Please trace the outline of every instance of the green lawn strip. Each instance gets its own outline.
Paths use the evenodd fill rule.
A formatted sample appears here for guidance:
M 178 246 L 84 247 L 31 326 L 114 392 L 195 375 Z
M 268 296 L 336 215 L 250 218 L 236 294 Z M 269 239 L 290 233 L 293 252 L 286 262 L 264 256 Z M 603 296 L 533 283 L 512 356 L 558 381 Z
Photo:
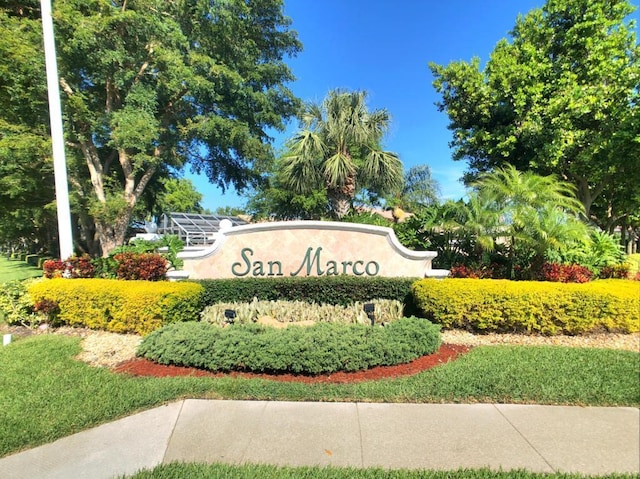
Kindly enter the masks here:
M 29 265 L 24 261 L 14 260 L 10 260 L 5 257 L 0 257 L 0 284 L 15 280 L 21 280 L 34 277 L 39 277 L 43 275 L 43 271 L 33 266 Z
M 599 476 L 585 476 L 578 474 L 557 473 L 549 474 L 535 473 L 522 470 L 499 472 L 486 469 L 471 470 L 466 468 L 455 471 L 399 470 L 390 470 L 375 468 L 301 467 L 285 467 L 266 465 L 249 465 L 196 464 L 172 463 L 158 466 L 154 469 L 141 471 L 132 476 L 126 476 L 132 479 L 182 479 L 219 478 L 252 479 L 256 478 L 267 479 L 371 479 L 485 479 L 584 479 L 588 477 L 594 477 L 614 479 L 630 479 L 636 476 L 631 474 L 614 474 Z
M 640 406 L 640 386 L 637 380 L 640 370 L 640 354 L 624 351 L 554 347 L 494 346 L 477 348 L 453 362 L 410 377 L 341 385 L 292 383 L 253 379 L 229 378 L 134 378 L 116 374 L 104 368 L 93 368 L 72 358 L 80 351 L 78 338 L 53 335 L 45 335 L 19 340 L 0 350 L 0 456 L 47 442 L 182 397 L 235 399 L 384 402 L 462 403 L 482 402 L 558 404 L 602 406 Z

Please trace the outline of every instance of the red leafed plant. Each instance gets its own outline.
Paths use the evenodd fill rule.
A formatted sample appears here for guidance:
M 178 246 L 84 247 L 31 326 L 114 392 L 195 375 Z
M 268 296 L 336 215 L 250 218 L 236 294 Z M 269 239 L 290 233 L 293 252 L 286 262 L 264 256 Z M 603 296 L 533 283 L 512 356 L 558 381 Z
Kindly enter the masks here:
M 35 312 L 39 313 L 47 317 L 48 322 L 53 323 L 55 322 L 56 315 L 61 311 L 57 302 L 53 300 L 43 298 L 37 301 L 36 301 L 33 308 Z
M 630 266 L 627 264 L 618 264 L 616 265 L 603 267 L 600 271 L 599 277 L 605 279 L 605 278 L 626 279 L 630 278 Z
M 43 263 L 44 276 L 48 278 L 57 278 L 61 277 L 72 278 L 93 278 L 95 273 L 95 268 L 90 257 L 87 254 L 82 256 L 72 256 L 64 260 L 57 259 L 55 260 L 48 260 Z
M 45 278 L 58 278 L 63 277 L 66 267 L 65 262 L 59 259 L 51 260 L 44 261 L 43 266 L 43 270 Z
M 116 268 L 116 275 L 118 279 L 129 280 L 140 280 L 157 281 L 165 279 L 168 268 L 168 262 L 164 257 L 157 253 L 120 253 L 113 256 L 118 264 Z
M 581 265 L 573 264 L 568 265 L 556 263 L 546 263 L 542 266 L 541 273 L 541 280 L 545 281 L 571 283 L 584 283 L 590 281 L 592 277 L 592 272 L 587 268 Z
M 450 277 L 457 278 L 504 278 L 505 273 L 504 271 L 504 267 L 496 263 L 492 263 L 487 265 L 483 265 L 476 267 L 458 264 L 452 266 L 450 270 Z

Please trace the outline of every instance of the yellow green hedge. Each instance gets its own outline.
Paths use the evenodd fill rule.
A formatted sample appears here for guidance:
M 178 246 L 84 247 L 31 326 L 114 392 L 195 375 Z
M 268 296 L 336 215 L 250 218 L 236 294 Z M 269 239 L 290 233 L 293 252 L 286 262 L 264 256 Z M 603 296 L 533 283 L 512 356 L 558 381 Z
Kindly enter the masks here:
M 80 325 L 95 329 L 101 329 L 114 332 L 146 334 L 168 323 L 198 319 L 202 306 L 203 287 L 196 283 L 186 282 L 167 282 L 127 281 L 107 279 L 65 279 L 59 278 L 38 283 L 29 288 L 29 293 L 35 304 L 43 300 L 47 300 L 57 305 L 59 310 L 55 313 L 55 320 L 70 325 Z
M 415 282 L 412 287 L 415 303 L 425 317 L 447 328 L 457 328 L 481 332 L 521 332 L 570 335 L 601 331 L 632 333 L 640 330 L 640 282 L 624 280 L 603 280 L 580 284 L 479 279 L 426 279 Z

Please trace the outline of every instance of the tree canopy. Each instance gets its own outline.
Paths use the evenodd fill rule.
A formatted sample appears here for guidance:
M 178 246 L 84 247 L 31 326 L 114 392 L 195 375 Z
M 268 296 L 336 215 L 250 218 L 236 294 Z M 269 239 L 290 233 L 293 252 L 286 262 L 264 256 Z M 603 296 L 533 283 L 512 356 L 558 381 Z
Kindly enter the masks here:
M 449 116 L 453 139 L 454 159 L 469 161 L 466 181 L 472 182 L 478 175 L 509 163 L 521 170 L 531 170 L 542 175 L 555 174 L 575 186 L 586 217 L 609 229 L 625 222 L 627 217 L 639 209 L 640 173 L 640 118 L 637 107 L 640 99 L 640 49 L 636 41 L 635 24 L 625 19 L 635 9 L 627 0 L 548 0 L 544 6 L 518 18 L 510 39 L 500 39 L 483 70 L 477 57 L 467 62 L 453 62 L 446 66 L 431 64 L 435 88 L 443 96 L 437 107 Z
M 70 176 L 74 197 L 74 208 L 88 244 L 95 237 L 99 242 L 88 248 L 104 254 L 121 243 L 138 201 L 154 177 L 189 165 L 194 171 L 206 173 L 210 181 L 224 187 L 231 182 L 239 190 L 255 182 L 261 163 L 272 159 L 268 128 L 284 129 L 284 121 L 297 111 L 299 102 L 285 85 L 294 77 L 283 60 L 302 49 L 295 32 L 289 30 L 290 20 L 282 14 L 283 0 L 213 2 L 206 0 L 168 2 L 161 0 L 110 1 L 98 0 L 57 0 L 54 5 L 54 19 Z M 0 49 L 3 87 L 0 91 L 0 134 L 3 138 L 24 127 L 37 134 L 40 143 L 49 135 L 42 121 L 47 111 L 43 60 L 39 6 L 36 1 L 12 2 L 0 8 Z M 29 61 L 16 61 L 20 55 Z

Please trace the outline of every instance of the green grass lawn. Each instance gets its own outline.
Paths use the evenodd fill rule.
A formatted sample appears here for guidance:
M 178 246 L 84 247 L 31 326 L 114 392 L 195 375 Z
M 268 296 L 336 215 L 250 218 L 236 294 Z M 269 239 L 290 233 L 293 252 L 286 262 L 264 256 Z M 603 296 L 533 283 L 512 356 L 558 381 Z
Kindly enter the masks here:
M 216 464 L 211 465 L 201 464 L 181 464 L 175 463 L 156 467 L 152 470 L 146 470 L 129 477 L 133 479 L 198 479 L 202 478 L 267 479 L 383 479 L 515 479 L 584 479 L 584 475 L 563 473 L 549 474 L 543 474 L 521 471 L 498 472 L 487 469 L 473 470 L 463 469 L 456 471 L 428 471 L 388 470 L 377 468 L 358 469 L 354 468 L 319 467 L 282 467 L 266 465 L 244 465 L 240 466 Z M 637 476 L 630 474 L 613 474 L 599 477 L 604 478 L 619 479 L 626 478 L 630 479 Z
M 0 351 L 0 456 L 48 442 L 108 421 L 184 397 L 201 398 L 276 400 L 455 403 L 480 402 L 556 404 L 605 406 L 640 406 L 640 354 L 626 351 L 548 347 L 501 346 L 479 347 L 455 361 L 410 377 L 341 385 L 288 383 L 257 379 L 229 378 L 134 378 L 116 374 L 104 368 L 93 368 L 72 358 L 80 351 L 80 340 L 74 337 L 42 335 L 16 341 Z
M 10 260 L 3 256 L 0 256 L 0 284 L 15 280 L 21 280 L 29 278 L 42 276 L 43 272 L 36 267 L 28 265 L 26 262 L 17 260 Z

